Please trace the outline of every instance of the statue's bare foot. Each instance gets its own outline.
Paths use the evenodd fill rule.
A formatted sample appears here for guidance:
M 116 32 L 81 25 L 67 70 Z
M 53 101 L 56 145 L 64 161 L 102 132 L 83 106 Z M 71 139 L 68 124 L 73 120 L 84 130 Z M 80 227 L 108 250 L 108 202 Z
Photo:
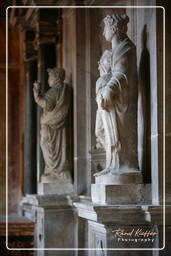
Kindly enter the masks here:
M 105 169 L 101 171 L 94 174 L 95 178 L 96 177 L 103 175 L 104 175 L 110 172 L 110 169 L 108 168 L 106 169 Z

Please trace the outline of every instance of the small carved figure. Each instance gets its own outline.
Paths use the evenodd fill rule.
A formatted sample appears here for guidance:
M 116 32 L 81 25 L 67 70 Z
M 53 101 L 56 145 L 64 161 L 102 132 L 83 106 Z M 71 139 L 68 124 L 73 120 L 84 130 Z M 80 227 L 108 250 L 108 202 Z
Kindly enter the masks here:
M 65 75 L 65 70 L 62 68 L 53 68 L 47 70 L 49 76 L 48 83 L 51 88 L 44 94 L 42 94 L 40 88 L 41 86 L 39 82 L 35 82 L 33 90 L 36 103 L 43 109 L 43 113 L 40 120 L 41 126 L 41 139 L 40 143 L 45 163 L 44 175 L 48 177 L 55 178 L 61 180 L 71 180 L 70 166 L 67 157 L 67 145 L 66 124 L 70 102 L 70 98 L 69 91 L 66 84 L 64 83 Z

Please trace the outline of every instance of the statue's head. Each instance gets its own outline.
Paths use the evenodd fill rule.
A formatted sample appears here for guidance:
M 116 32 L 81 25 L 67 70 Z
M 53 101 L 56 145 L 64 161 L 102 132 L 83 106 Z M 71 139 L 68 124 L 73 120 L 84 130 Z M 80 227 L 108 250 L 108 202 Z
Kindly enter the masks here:
M 107 15 L 103 20 L 105 25 L 103 34 L 105 37 L 107 41 L 111 41 L 114 35 L 118 35 L 120 39 L 124 38 L 126 37 L 127 29 L 127 24 L 129 21 L 129 17 L 125 14 L 115 14 L 111 15 Z
M 100 73 L 100 77 L 101 76 L 110 72 L 111 70 L 111 63 L 112 57 L 111 59 L 112 55 L 112 52 L 108 50 L 105 50 L 98 63 L 99 64 L 98 68 Z
M 47 69 L 47 70 L 49 76 L 48 81 L 50 87 L 55 87 L 60 84 L 63 84 L 63 82 L 65 78 L 65 70 L 63 68 L 59 68 L 53 67 L 55 68 L 51 68 Z

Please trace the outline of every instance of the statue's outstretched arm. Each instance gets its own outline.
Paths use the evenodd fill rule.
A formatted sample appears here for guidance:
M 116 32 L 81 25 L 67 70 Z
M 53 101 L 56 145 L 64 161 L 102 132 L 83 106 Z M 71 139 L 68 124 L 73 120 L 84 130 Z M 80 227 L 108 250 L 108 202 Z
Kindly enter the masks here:
M 44 109 L 45 107 L 46 109 L 46 101 L 40 91 L 40 88 L 35 86 L 34 85 L 33 92 L 35 101 L 40 107 Z
M 55 105 L 54 100 L 54 93 L 52 94 L 49 89 L 49 91 L 48 91 L 44 94 L 41 93 L 40 84 L 39 82 L 36 82 L 35 81 L 33 90 L 35 102 L 42 108 L 46 110 L 47 111 L 52 111 Z

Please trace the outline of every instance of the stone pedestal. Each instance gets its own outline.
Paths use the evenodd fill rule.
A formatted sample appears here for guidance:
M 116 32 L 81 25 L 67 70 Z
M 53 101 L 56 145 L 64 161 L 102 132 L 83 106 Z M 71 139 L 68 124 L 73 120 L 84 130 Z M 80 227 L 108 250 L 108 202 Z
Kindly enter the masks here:
M 151 204 L 151 184 L 136 184 L 116 185 L 95 184 L 92 184 L 91 188 L 92 198 L 93 203 L 101 204 L 118 205 L 127 205 L 134 204 L 136 205 Z
M 131 172 L 127 171 L 128 172 L 124 171 L 126 172 L 121 172 L 111 173 L 104 175 L 97 176 L 95 179 L 96 184 L 112 184 L 116 185 L 127 184 L 137 184 L 142 183 L 142 175 L 140 171 L 135 171 Z
M 104 175 L 96 176 L 95 178 L 94 174 L 100 171 L 105 168 L 105 152 L 96 149 L 90 152 L 92 161 L 92 174 L 93 178 L 91 179 L 93 184 L 91 186 L 91 194 L 93 203 L 104 204 L 112 204 L 117 205 L 128 204 L 151 204 L 151 184 L 142 184 L 143 180 L 141 171 L 135 170 L 122 169 L 117 172 L 112 174 L 110 173 Z
M 91 184 L 94 183 L 95 183 L 95 178 L 94 174 L 105 169 L 106 159 L 106 153 L 105 151 L 101 149 L 102 150 L 98 149 L 93 149 L 93 150 L 89 152 L 89 154 L 91 161 Z
M 74 212 L 72 206 L 74 198 L 69 197 L 71 196 L 47 195 L 27 195 L 22 201 L 22 207 L 23 215 L 32 220 L 36 222 L 35 235 L 35 242 L 36 248 L 53 248 L 57 249 L 62 248 L 74 248 L 75 240 L 74 232 L 75 220 Z M 56 255 L 69 256 L 75 255 L 73 251 L 57 251 Z M 51 255 L 55 255 L 53 251 L 43 251 L 37 250 L 37 256 Z
M 123 206 L 102 205 L 90 203 L 82 203 L 78 202 L 74 204 L 77 209 L 79 217 L 87 219 L 88 223 L 88 242 L 89 252 L 88 256 L 94 256 L 98 255 L 111 256 L 126 255 L 125 251 L 121 251 L 122 249 L 127 250 L 131 250 L 129 255 L 138 255 L 149 256 L 160 255 L 155 253 L 156 251 L 164 246 L 163 233 L 163 208 L 160 206 Z M 166 215 L 170 216 L 169 215 L 170 209 L 169 206 L 166 210 Z M 167 224 L 167 229 L 171 224 L 169 218 Z M 133 248 L 141 249 L 141 251 L 132 251 Z M 157 249 L 153 252 L 152 248 Z
M 149 184 L 142 184 L 142 175 L 140 171 L 134 171 L 130 172 L 126 171 L 122 172 L 123 171 L 119 171 L 115 173 L 107 173 L 109 174 L 102 175 L 95 177 L 95 184 L 92 184 L 91 187 L 92 202 L 94 203 L 103 204 L 108 204 L 119 205 L 126 204 L 124 205 L 135 204 L 151 204 L 151 185 Z
M 107 224 L 103 225 L 103 224 L 94 223 L 93 221 L 88 221 L 89 227 L 89 244 L 90 248 L 96 248 L 104 252 L 104 255 L 118 255 L 117 249 L 119 248 L 123 248 L 128 250 L 132 248 L 158 248 L 158 239 L 154 236 L 155 237 L 150 237 L 145 239 L 141 237 L 138 237 L 138 235 L 141 231 L 139 230 L 154 232 L 158 234 L 158 230 L 156 225 L 152 226 L 149 224 L 141 224 L 137 226 L 135 225 L 127 225 Z M 119 235 L 123 232 L 132 234 L 132 238 L 131 235 Z M 94 251 L 89 254 L 92 256 L 96 255 Z M 145 255 L 153 255 L 150 253 L 148 254 L 142 254 Z M 104 249 L 105 249 L 108 248 L 108 249 L 105 253 Z M 113 252 L 109 251 L 114 248 Z
M 39 183 L 38 186 L 38 193 L 41 195 L 57 194 L 60 195 L 65 194 L 63 195 L 68 194 L 73 194 L 73 185 L 70 183 L 62 183 L 64 184 L 56 183 Z
M 68 195 L 73 195 L 73 184 L 68 180 L 59 180 L 51 178 L 48 178 L 44 175 L 42 175 L 41 180 L 42 181 L 38 183 L 38 194 L 43 195 L 48 195 L 52 194 L 61 195 L 65 195 L 70 194 Z

